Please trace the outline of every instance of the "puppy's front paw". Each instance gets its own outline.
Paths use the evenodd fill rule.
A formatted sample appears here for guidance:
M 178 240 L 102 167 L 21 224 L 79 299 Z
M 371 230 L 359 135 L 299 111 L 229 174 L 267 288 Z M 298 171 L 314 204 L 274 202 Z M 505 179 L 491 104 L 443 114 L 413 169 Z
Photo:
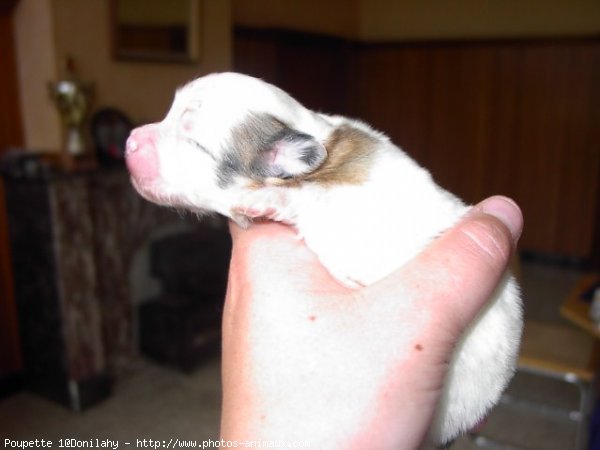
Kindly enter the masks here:
M 276 208 L 264 208 L 248 207 L 238 206 L 231 209 L 232 215 L 245 217 L 248 219 L 257 219 L 261 218 L 272 219 L 276 214 Z
M 255 191 L 251 191 L 242 197 L 231 209 L 231 217 L 237 221 L 235 217 L 244 218 L 249 223 L 258 219 L 264 219 L 276 221 L 288 224 L 293 223 L 285 192 L 278 189 L 270 188 L 263 188 Z
M 272 208 L 263 209 L 255 208 L 240 207 L 233 207 L 230 212 L 230 216 L 237 224 L 243 228 L 248 228 L 251 224 L 253 222 L 260 219 L 275 220 L 276 214 L 276 210 Z

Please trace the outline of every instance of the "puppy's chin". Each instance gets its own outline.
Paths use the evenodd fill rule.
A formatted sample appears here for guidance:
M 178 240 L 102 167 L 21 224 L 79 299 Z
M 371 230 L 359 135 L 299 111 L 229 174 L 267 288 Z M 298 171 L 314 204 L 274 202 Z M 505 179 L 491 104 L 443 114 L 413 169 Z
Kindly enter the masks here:
M 151 202 L 161 203 L 157 201 L 158 197 L 154 191 L 152 187 L 152 183 L 148 182 L 148 180 L 140 179 L 134 175 L 130 175 L 130 180 L 132 185 L 137 192 L 145 199 Z
M 163 206 L 166 206 L 180 208 L 189 208 L 185 201 L 179 196 L 172 194 L 167 194 L 158 186 L 156 182 L 145 179 L 139 179 L 134 176 L 131 176 L 131 182 L 134 188 L 142 197 L 150 202 Z

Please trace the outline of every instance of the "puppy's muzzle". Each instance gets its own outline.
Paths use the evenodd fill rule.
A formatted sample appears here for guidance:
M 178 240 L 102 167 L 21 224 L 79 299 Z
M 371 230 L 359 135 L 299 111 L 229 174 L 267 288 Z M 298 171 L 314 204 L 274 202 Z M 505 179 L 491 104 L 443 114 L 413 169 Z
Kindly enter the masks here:
M 127 140 L 125 156 L 128 169 L 133 178 L 139 183 L 145 183 L 153 181 L 158 177 L 159 173 L 157 146 L 159 134 L 159 128 L 157 124 L 150 124 L 134 129 Z

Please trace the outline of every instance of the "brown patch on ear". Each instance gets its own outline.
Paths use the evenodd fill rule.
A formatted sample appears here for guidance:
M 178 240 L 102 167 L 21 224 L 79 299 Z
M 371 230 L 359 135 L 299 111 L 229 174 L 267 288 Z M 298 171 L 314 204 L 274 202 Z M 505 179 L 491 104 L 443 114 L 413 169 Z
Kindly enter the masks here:
M 220 186 L 225 187 L 231 183 L 235 176 L 240 175 L 254 180 L 257 184 L 256 188 L 260 187 L 259 174 L 255 173 L 256 169 L 253 164 L 260 152 L 269 146 L 272 142 L 272 137 L 288 127 L 285 124 L 274 117 L 266 114 L 253 114 L 243 123 L 236 127 L 232 131 L 231 143 L 229 146 L 230 150 L 221 161 L 217 171 Z
M 287 125 L 270 115 L 266 114 L 253 114 L 245 122 L 234 129 L 232 133 L 232 141 L 236 143 L 235 150 L 243 165 L 249 167 L 258 153 L 269 145 L 273 136 L 287 128 Z
M 326 142 L 325 147 L 328 155 L 322 165 L 312 172 L 305 175 L 288 179 L 266 179 L 267 184 L 282 186 L 297 186 L 304 182 L 311 182 L 325 185 L 348 184 L 361 184 L 366 182 L 378 143 L 376 138 L 361 130 L 350 125 L 342 125 L 334 130 Z

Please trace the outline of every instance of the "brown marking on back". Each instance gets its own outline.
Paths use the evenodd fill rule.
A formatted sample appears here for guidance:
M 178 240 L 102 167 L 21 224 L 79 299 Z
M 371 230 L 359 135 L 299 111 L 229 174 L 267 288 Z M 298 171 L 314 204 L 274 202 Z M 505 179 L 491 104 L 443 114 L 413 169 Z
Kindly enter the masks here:
M 264 179 L 250 179 L 246 181 L 245 186 L 247 188 L 252 190 L 256 190 L 262 188 L 266 186 L 266 183 Z M 275 183 L 270 183 L 273 184 Z
M 311 173 L 289 179 L 272 178 L 265 180 L 266 184 L 291 187 L 298 186 L 304 182 L 310 182 L 328 186 L 343 184 L 351 184 L 358 185 L 367 181 L 369 172 L 372 165 L 378 142 L 376 138 L 361 130 L 350 125 L 345 124 L 335 129 L 324 145 L 327 151 L 327 156 L 323 164 Z

